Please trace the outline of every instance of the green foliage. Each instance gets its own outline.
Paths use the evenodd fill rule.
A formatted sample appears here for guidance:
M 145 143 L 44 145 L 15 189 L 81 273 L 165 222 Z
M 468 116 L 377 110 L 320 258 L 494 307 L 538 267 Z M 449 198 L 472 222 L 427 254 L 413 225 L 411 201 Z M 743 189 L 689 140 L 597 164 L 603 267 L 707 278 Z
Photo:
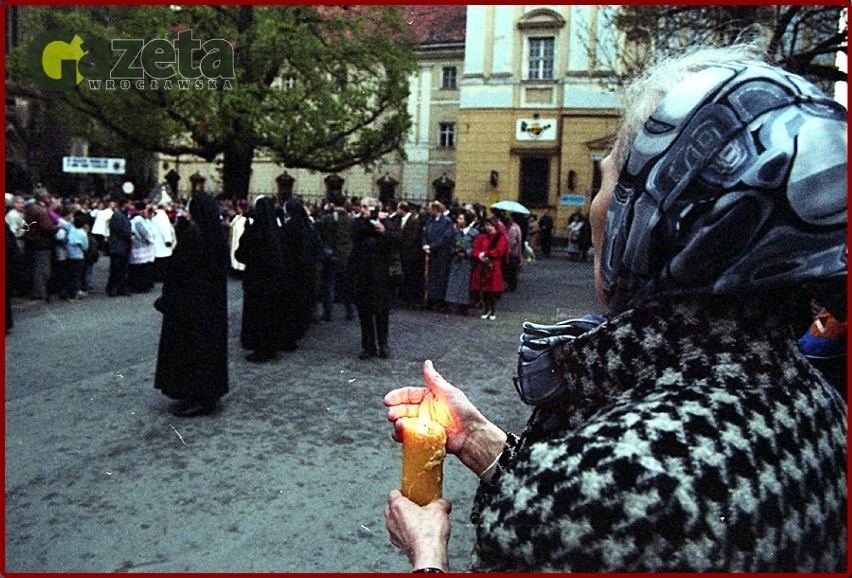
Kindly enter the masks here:
M 143 88 L 92 89 L 86 79 L 71 91 L 43 91 L 26 71 L 27 40 L 7 56 L 7 94 L 43 99 L 66 111 L 70 128 L 78 135 L 167 154 L 196 155 L 209 160 L 223 156 L 225 182 L 228 187 L 229 162 L 245 162 L 245 151 L 266 152 L 289 167 L 331 171 L 372 162 L 391 152 L 402 154 L 401 144 L 410 124 L 406 108 L 409 75 L 415 71 L 413 47 L 398 7 L 382 6 L 333 7 L 327 6 L 228 6 L 186 5 L 177 10 L 155 5 L 139 6 L 20 7 L 26 30 L 66 29 L 88 39 L 173 39 L 180 30 L 191 30 L 196 40 L 226 39 L 234 48 L 235 79 L 199 88 L 177 89 L 177 76 L 168 91 L 161 80 L 155 89 L 147 76 Z M 239 196 L 245 196 L 247 183 L 231 183 Z M 112 51 L 113 66 L 120 56 L 120 51 Z M 280 80 L 292 77 L 292 87 Z

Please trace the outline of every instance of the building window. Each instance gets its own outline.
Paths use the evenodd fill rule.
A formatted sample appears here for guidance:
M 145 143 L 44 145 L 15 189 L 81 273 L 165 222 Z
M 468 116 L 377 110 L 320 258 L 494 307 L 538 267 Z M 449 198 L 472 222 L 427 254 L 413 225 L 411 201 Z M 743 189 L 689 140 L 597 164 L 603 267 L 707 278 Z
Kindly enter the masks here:
M 442 72 L 442 82 L 441 89 L 457 89 L 457 70 L 454 66 L 452 67 L 443 67 Z
M 439 147 L 444 148 L 451 148 L 455 146 L 455 123 L 440 123 L 439 134 Z
M 528 62 L 529 66 L 528 77 L 531 80 L 548 80 L 554 78 L 554 57 L 555 41 L 554 37 L 529 38 L 529 58 Z

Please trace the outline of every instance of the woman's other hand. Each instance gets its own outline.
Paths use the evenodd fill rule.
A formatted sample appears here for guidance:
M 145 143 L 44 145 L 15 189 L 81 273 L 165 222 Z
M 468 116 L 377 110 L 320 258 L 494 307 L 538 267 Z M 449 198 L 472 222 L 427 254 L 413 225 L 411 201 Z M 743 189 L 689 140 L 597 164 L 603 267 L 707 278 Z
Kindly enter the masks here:
M 452 507 L 450 502 L 440 499 L 422 507 L 403 496 L 399 490 L 395 489 L 388 494 L 388 503 L 385 509 L 386 526 L 390 535 L 390 541 L 404 552 L 413 565 L 414 569 L 430 567 L 439 568 L 446 572 L 449 570 L 447 547 L 451 531 L 449 516 Z

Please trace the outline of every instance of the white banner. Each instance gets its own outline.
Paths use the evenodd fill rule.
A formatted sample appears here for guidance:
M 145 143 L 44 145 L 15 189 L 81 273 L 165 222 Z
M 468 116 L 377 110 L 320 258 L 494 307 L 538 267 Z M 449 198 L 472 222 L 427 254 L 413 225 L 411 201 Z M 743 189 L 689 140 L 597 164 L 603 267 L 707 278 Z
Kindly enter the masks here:
M 556 129 L 557 123 L 556 119 L 534 119 L 518 119 L 516 122 L 516 140 L 523 141 L 537 140 L 538 141 L 550 141 L 556 139 Z
M 81 157 L 63 157 L 63 172 L 72 173 L 90 173 L 113 174 L 125 174 L 125 159 L 121 158 Z

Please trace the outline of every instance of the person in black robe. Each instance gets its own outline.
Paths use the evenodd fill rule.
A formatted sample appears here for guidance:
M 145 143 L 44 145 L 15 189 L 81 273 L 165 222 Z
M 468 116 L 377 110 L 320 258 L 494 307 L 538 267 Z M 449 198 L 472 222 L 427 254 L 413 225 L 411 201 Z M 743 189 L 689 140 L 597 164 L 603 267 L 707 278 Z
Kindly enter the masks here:
M 243 274 L 243 314 L 241 328 L 241 345 L 252 352 L 245 356 L 247 360 L 255 362 L 267 362 L 275 357 L 277 346 L 285 336 L 285 321 L 284 284 L 285 262 L 282 226 L 276 214 L 275 203 L 273 197 L 263 196 L 256 199 L 254 212 L 241 238 L 235 254 L 236 259 L 247 266 Z M 290 339 L 292 346 L 285 349 L 295 349 L 295 341 Z
M 295 197 L 291 197 L 284 203 L 284 238 L 285 250 L 291 267 L 290 280 L 287 294 L 289 303 L 288 308 L 295 317 L 295 324 L 296 340 L 301 339 L 316 320 L 315 313 L 318 301 L 318 271 L 323 255 L 323 247 L 321 237 L 311 221 L 302 201 Z
M 163 314 L 163 319 L 154 386 L 165 395 L 179 401 L 170 409 L 175 416 L 186 417 L 209 414 L 214 410 L 220 398 L 228 392 L 227 340 L 228 336 L 227 285 L 227 273 L 230 261 L 229 250 L 219 222 L 219 216 L 215 200 L 207 192 L 194 194 L 189 203 L 189 222 L 177 226 L 178 241 L 162 289 L 162 295 L 154 304 Z

